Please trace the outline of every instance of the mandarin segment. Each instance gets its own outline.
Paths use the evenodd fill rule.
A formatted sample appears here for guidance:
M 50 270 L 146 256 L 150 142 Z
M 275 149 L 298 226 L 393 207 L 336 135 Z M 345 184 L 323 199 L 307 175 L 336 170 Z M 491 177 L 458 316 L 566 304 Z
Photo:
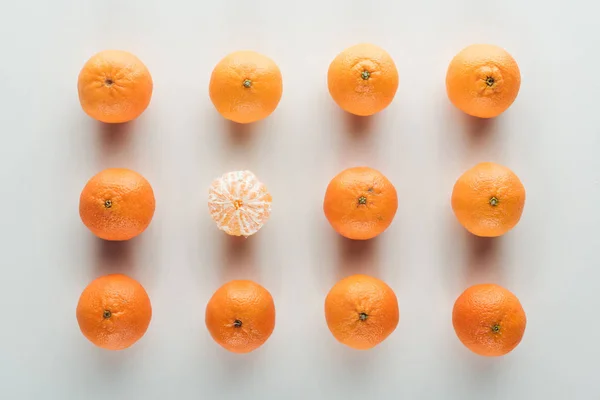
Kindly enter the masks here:
M 468 231 L 477 236 L 490 237 L 500 236 L 513 229 L 520 220 L 524 207 L 526 196 L 524 187 L 520 180 L 513 171 L 506 167 L 495 163 L 487 162 L 478 164 L 464 173 L 456 182 L 453 189 L 451 201 L 452 208 L 457 219 Z
M 272 198 L 264 184 L 250 171 L 233 171 L 225 174 L 221 177 L 213 181 L 209 189 L 208 206 L 211 216 L 221 230 L 230 235 L 247 237 L 256 233 L 270 217 Z
M 145 65 L 133 54 L 118 50 L 107 50 L 98 53 L 91 57 L 84 65 L 78 77 L 78 93 L 80 102 L 83 109 L 89 116 L 99 121 L 107 123 L 121 123 L 130 121 L 138 117 L 149 105 L 153 89 L 153 83 L 150 73 Z
M 475 353 L 484 356 L 502 356 L 512 351 L 521 342 L 526 326 L 526 315 L 517 297 L 505 288 L 494 284 L 479 284 L 466 289 L 457 299 L 453 309 L 452 320 L 455 331 L 460 341 L 469 349 Z
M 262 346 L 272 334 L 275 324 L 275 306 L 271 294 L 262 286 L 252 281 L 244 280 L 233 280 L 220 287 L 213 295 L 206 306 L 205 321 L 208 330 L 214 340 L 226 350 L 236 353 L 248 353 Z
M 152 309 L 149 297 L 141 284 L 135 280 L 123 274 L 112 274 L 95 279 L 85 288 L 80 297 L 76 311 L 77 320 L 82 333 L 90 342 L 99 347 L 110 350 L 121 350 L 129 347 L 139 340 L 146 332 L 152 318 Z
M 352 348 L 362 350 L 369 349 L 377 345 L 387 338 L 396 328 L 399 321 L 399 310 L 396 296 L 392 289 L 384 282 L 376 278 L 360 274 L 347 277 L 335 284 L 328 294 L 325 301 L 325 315 L 327 324 L 334 337 L 340 342 Z
M 392 222 L 397 210 L 398 202 L 396 190 L 390 181 L 380 172 L 368 167 L 357 167 L 344 170 L 331 180 L 326 190 L 323 207 L 325 215 L 334 230 L 346 238 L 357 240 L 365 240 L 373 238 L 384 232 Z
M 217 111 L 226 119 L 239 123 L 249 123 L 258 121 L 267 117 L 277 108 L 282 95 L 282 77 L 278 66 L 273 60 L 261 54 L 251 51 L 237 51 L 226 56 L 216 65 L 211 75 L 209 86 L 209 96 Z
M 451 61 L 447 71 L 446 80 L 447 95 L 451 102 L 458 108 L 469 115 L 482 118 L 491 118 L 499 115 L 509 108 L 516 98 L 520 89 L 521 77 L 519 68 L 513 57 L 505 50 L 497 46 L 484 44 L 476 44 L 467 47 L 457 54 Z
M 334 101 L 345 111 L 360 116 L 369 116 L 383 110 L 391 103 L 396 93 L 399 81 L 397 68 L 391 56 L 384 50 L 376 45 L 364 43 L 347 48 L 335 57 L 328 69 L 328 89 Z

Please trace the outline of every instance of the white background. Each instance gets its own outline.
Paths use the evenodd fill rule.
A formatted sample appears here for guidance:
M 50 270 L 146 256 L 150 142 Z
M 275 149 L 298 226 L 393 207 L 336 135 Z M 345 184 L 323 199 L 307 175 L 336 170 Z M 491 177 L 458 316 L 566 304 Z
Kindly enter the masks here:
M 598 247 L 600 216 L 600 112 L 599 29 L 595 2 L 546 0 L 464 1 L 303 0 L 209 1 L 162 0 L 47 1 L 4 0 L 0 12 L 0 96 L 2 227 L 1 232 L 0 397 L 4 399 L 461 399 L 599 399 L 600 340 Z M 154 315 L 146 336 L 126 352 L 107 352 L 94 347 L 80 334 L 74 312 L 81 291 L 95 276 L 121 271 L 139 280 L 150 294 Z M 78 101 L 75 81 L 82 65 L 94 52 L 111 48 L 129 50 L 141 58 L 152 73 L 155 85 L 151 106 L 136 122 L 120 126 L 103 126 L 83 114 Z M 479 42 L 498 44 L 513 54 L 521 69 L 523 86 L 510 111 L 493 121 L 483 122 L 466 117 L 452 107 L 445 95 L 445 71 L 453 55 L 467 45 Z M 129 167 L 143 174 L 153 185 L 158 203 L 154 221 L 143 235 L 125 244 L 98 241 L 79 221 L 78 194 L 90 177 L 106 167 Z M 323 313 L 324 296 L 337 279 L 359 271 L 384 279 L 398 295 L 401 317 L 397 330 L 380 346 L 368 352 L 355 352 L 337 343 L 327 329 Z M 454 219 L 450 206 L 451 187 L 462 172 L 481 160 L 506 164 L 519 175 L 528 192 L 522 222 L 505 237 L 488 241 L 469 237 Z M 399 209 L 391 228 L 376 240 L 353 244 L 336 236 L 323 216 L 322 201 L 327 182 L 343 168 L 364 164 L 380 170 L 397 186 Z M 281 68 L 285 88 L 279 108 L 266 121 L 237 128 L 217 115 L 207 95 L 211 69 L 227 53 L 242 49 L 256 50 L 273 58 Z M 454 300 L 469 285 L 481 282 L 501 283 L 521 299 L 529 320 L 522 344 L 505 358 L 487 359 L 469 353 L 456 338 L 450 320 Z M 339 51 L 358 42 L 372 42 L 385 48 L 396 61 L 400 76 L 399 91 L 389 108 L 369 120 L 355 120 L 342 113 L 329 97 L 326 82 L 327 66 Z M 252 278 L 270 290 L 276 302 L 277 322 L 273 336 L 259 351 L 243 356 L 228 353 L 213 342 L 204 325 L 204 308 L 213 291 L 233 278 Z M 207 188 L 214 177 L 236 169 L 250 169 L 269 187 L 274 199 L 272 217 L 258 234 L 245 241 L 233 240 L 219 232 L 207 213 Z

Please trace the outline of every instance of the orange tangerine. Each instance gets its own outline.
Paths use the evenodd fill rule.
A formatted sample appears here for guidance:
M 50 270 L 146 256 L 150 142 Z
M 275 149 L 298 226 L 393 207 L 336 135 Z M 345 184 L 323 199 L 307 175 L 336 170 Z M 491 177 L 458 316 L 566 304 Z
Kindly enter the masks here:
M 209 96 L 218 112 L 226 119 L 239 123 L 250 123 L 264 119 L 272 113 L 278 105 L 282 96 L 282 76 L 279 68 L 273 60 L 264 55 L 251 51 L 236 51 L 223 58 L 215 67 L 211 75 L 209 87 Z
M 230 235 L 247 237 L 256 233 L 270 217 L 272 199 L 264 184 L 250 171 L 234 171 L 225 174 L 221 177 L 213 181 L 209 189 L 208 207 L 211 216 L 221 230 Z
M 262 286 L 252 281 L 246 280 L 234 280 L 225 284 L 215 292 L 206 307 L 205 319 L 206 325 L 213 339 L 224 348 L 235 353 L 247 353 L 253 351 L 263 345 L 272 334 L 275 326 L 275 306 L 271 294 Z

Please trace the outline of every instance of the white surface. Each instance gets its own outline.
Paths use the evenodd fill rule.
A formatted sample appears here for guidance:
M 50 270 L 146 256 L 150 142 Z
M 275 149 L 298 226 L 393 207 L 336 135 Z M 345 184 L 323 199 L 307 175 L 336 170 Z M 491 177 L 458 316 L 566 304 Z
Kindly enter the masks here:
M 3 138 L 0 161 L 3 200 L 0 383 L 3 399 L 455 399 L 597 399 L 600 394 L 598 292 L 600 134 L 597 13 L 592 1 L 411 1 L 185 1 L 181 0 L 21 1 L 4 2 L 0 18 L 1 71 L 0 116 Z M 520 63 L 523 87 L 511 110 L 491 124 L 478 126 L 450 106 L 443 87 L 448 62 L 457 51 L 474 42 L 490 42 L 507 48 Z M 154 313 L 147 335 L 131 349 L 114 353 L 96 349 L 80 335 L 74 311 L 80 292 L 94 277 L 111 272 L 125 272 L 141 281 L 151 296 Z M 133 124 L 107 129 L 81 112 L 75 84 L 81 66 L 95 51 L 118 47 L 138 55 L 151 71 L 156 86 L 150 108 Z M 147 176 L 156 191 L 157 211 L 149 230 L 130 243 L 112 244 L 96 240 L 79 221 L 78 196 L 88 178 L 105 167 L 130 167 Z M 490 160 L 506 164 L 522 178 L 528 195 L 522 220 L 514 231 L 493 243 L 473 240 L 456 224 L 448 201 L 456 177 L 477 162 Z M 369 352 L 353 352 L 334 341 L 325 324 L 322 301 L 337 278 L 358 272 L 370 273 L 387 281 L 398 294 L 401 316 L 397 331 L 379 347 Z M 277 111 L 265 121 L 236 133 L 213 109 L 207 91 L 211 69 L 223 55 L 238 49 L 254 49 L 270 56 L 281 66 L 285 92 Z M 321 212 L 326 183 L 343 168 L 365 164 L 381 170 L 396 185 L 400 200 L 397 216 L 389 230 L 376 241 L 351 245 L 335 236 Z M 467 351 L 456 338 L 450 321 L 454 299 L 470 284 L 486 281 L 501 283 L 519 296 L 529 319 L 523 342 L 511 355 L 497 359 L 480 358 Z M 388 49 L 400 71 L 400 87 L 392 105 L 363 127 L 352 127 L 327 93 L 326 72 L 331 59 L 344 48 L 367 40 Z M 204 325 L 204 306 L 216 288 L 231 278 L 254 278 L 273 293 L 278 315 L 274 334 L 264 347 L 248 356 L 231 355 L 213 343 Z M 232 242 L 217 230 L 206 209 L 207 188 L 214 177 L 241 167 L 254 171 L 274 195 L 273 214 L 264 229 L 245 243 Z

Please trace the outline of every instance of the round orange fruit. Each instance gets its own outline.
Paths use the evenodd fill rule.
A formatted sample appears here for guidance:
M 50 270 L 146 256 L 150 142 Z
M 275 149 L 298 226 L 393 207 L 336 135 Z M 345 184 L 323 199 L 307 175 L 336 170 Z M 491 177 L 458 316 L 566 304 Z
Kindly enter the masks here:
M 389 180 L 377 170 L 367 167 L 357 167 L 344 170 L 331 180 L 327 188 L 323 206 L 325 215 L 334 230 L 346 238 L 358 240 L 365 240 L 373 238 L 385 231 L 391 223 L 397 211 L 398 201 L 396 190 Z
M 265 185 L 250 171 L 234 171 L 225 174 L 221 177 L 213 181 L 209 189 L 208 205 L 211 216 L 217 225 L 219 229 L 230 235 L 247 237 L 256 233 L 270 217 L 272 199 Z
M 395 294 L 391 288 L 381 280 L 365 275 L 353 275 L 339 281 L 333 287 L 328 294 L 325 301 L 325 315 L 328 327 L 335 338 L 340 342 L 352 348 L 362 350 L 370 349 L 385 340 L 396 328 L 399 321 L 399 313 L 398 302 Z
M 456 301 L 453 309 L 452 318 L 453 326 L 460 341 L 469 349 L 475 353 L 484 356 L 502 356 L 513 350 L 521 341 L 526 327 L 526 315 L 517 297 L 505 288 L 494 284 L 478 284 L 470 287 L 461 294 Z
M 369 116 L 385 109 L 392 101 L 396 93 L 399 81 L 397 68 L 391 56 L 384 50 L 376 45 L 364 43 L 350 47 L 339 53 L 329 66 L 328 75 L 328 89 L 334 101 L 345 111 L 360 116 Z
M 147 67 L 134 55 L 125 51 L 113 50 L 106 50 L 96 54 L 87 61 L 80 72 L 78 80 L 78 92 L 81 105 L 84 111 L 91 117 L 104 123 L 121 123 L 130 121 L 140 116 L 150 103 L 153 89 L 153 82 Z
M 207 304 L 205 318 L 207 328 L 213 339 L 224 348 L 235 353 L 248 353 L 262 346 L 272 334 L 275 324 L 275 308 L 272 296 L 264 287 L 252 281 L 246 280 L 235 280 L 227 283 L 218 289 L 213 295 Z
M 485 237 L 495 237 L 503 235 L 514 227 L 520 220 L 523 210 L 526 196 L 524 186 L 516 175 L 509 169 L 501 165 L 489 162 L 478 164 L 464 173 L 455 183 L 451 200 L 452 208 L 457 219 L 472 234 Z
M 81 192 L 79 208 L 80 216 L 84 224 L 97 236 L 106 240 L 119 241 L 131 239 L 144 231 L 151 222 L 155 209 L 155 199 L 151 185 L 144 177 L 132 170 L 119 168 L 105 169 L 91 178 Z
M 123 274 L 112 274 L 95 279 L 85 288 L 80 297 L 76 311 L 77 320 L 82 333 L 90 341 L 97 346 L 109 350 L 121 350 L 131 346 L 144 336 L 151 321 L 152 311 L 150 300 L 145 290 L 139 282 Z
M 282 76 L 280 70 L 273 60 L 261 54 L 251 51 L 238 51 L 225 56 L 215 67 L 210 78 L 209 91 L 210 98 L 218 112 L 226 119 L 239 123 L 249 123 L 261 120 L 268 116 L 275 110 L 279 103 L 282 95 Z
M 472 116 L 483 118 L 491 118 L 499 115 L 509 108 L 516 98 L 520 88 L 521 78 L 518 66 L 513 57 L 503 49 L 494 45 L 482 44 L 476 44 L 467 47 L 457 54 L 450 63 L 446 77 L 446 86 L 449 99 L 459 109 Z

